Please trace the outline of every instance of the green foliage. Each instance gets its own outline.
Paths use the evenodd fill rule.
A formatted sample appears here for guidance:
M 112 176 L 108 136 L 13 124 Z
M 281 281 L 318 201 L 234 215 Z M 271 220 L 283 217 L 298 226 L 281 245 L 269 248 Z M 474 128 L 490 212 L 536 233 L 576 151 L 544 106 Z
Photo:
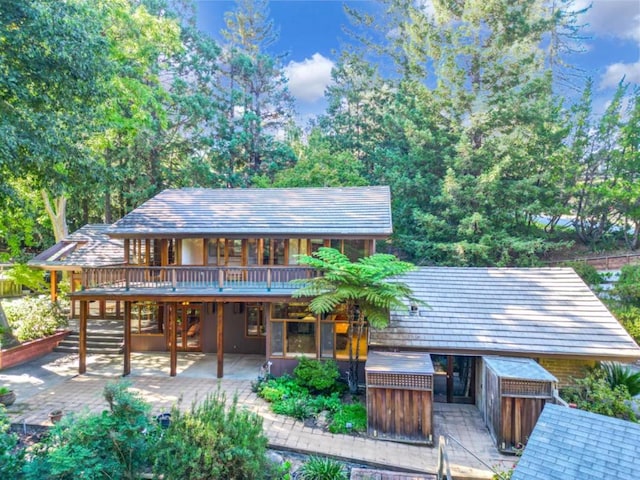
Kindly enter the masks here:
M 298 471 L 298 477 L 302 480 L 347 480 L 348 478 L 347 472 L 344 466 L 341 462 L 325 457 L 312 456 L 304 463 Z
M 416 268 L 409 262 L 400 261 L 397 257 L 387 254 L 375 254 L 352 263 L 347 256 L 332 248 L 322 247 L 311 256 L 301 255 L 298 263 L 315 268 L 324 275 L 301 281 L 302 287 L 294 292 L 293 297 L 313 297 L 310 307 L 313 312 L 319 314 L 332 312 L 339 305 L 345 303 L 358 304 L 360 314 L 367 318 L 368 322 L 376 328 L 382 328 L 387 325 L 389 318 L 389 309 L 408 309 L 403 300 L 421 303 L 412 294 L 411 289 L 405 284 L 393 279 Z
M 194 404 L 189 412 L 183 413 L 176 408 L 172 409 L 170 426 L 164 433 L 158 445 L 154 472 L 168 480 L 180 480 L 190 478 L 207 478 L 245 479 L 280 478 L 285 472 L 268 462 L 266 456 L 267 440 L 262 429 L 262 417 L 238 407 L 236 397 L 228 404 L 224 394 L 220 392 L 208 396 L 198 405 Z
M 613 294 L 617 296 L 619 300 L 622 304 L 636 307 L 640 307 L 640 265 L 624 265 L 621 270 L 620 276 L 613 290 Z
M 53 303 L 45 296 L 29 296 L 7 304 L 3 307 L 9 324 L 13 334 L 20 342 L 23 342 L 40 338 L 51 335 L 61 328 L 67 325 L 67 318 L 61 310 L 59 304 Z
M 312 359 L 305 357 L 300 357 L 298 365 L 295 368 L 293 373 L 296 380 L 300 385 L 315 393 L 329 393 L 339 388 L 338 380 L 340 377 L 340 372 L 337 363 L 332 360 L 324 360 Z
M 46 293 L 48 289 L 48 286 L 44 279 L 44 271 L 32 268 L 24 264 L 16 264 L 6 272 L 7 277 L 11 278 L 17 285 L 21 285 L 37 293 Z
M 584 410 L 609 416 L 633 421 L 637 421 L 633 410 L 629 404 L 631 397 L 627 388 L 623 384 L 612 388 L 605 375 L 605 371 L 599 368 L 595 368 L 588 373 L 584 378 L 575 380 L 575 385 L 567 388 L 563 390 L 561 395 L 567 402 L 576 404 L 577 408 Z
M 290 398 L 296 396 L 308 394 L 308 390 L 300 385 L 294 378 L 288 375 L 284 375 L 280 377 L 267 379 L 257 385 L 257 392 L 259 396 L 269 402 L 276 402 L 285 398 Z
M 565 262 L 561 265 L 572 268 L 581 278 L 587 285 L 592 286 L 600 285 L 603 281 L 603 277 L 597 270 L 595 267 L 583 261 L 572 261 L 568 262 Z
M 609 306 L 614 315 L 627 331 L 634 339 L 640 345 L 640 307 L 634 306 L 622 306 L 614 304 Z
M 601 365 L 602 370 L 604 371 L 605 377 L 611 388 L 614 389 L 621 385 L 624 386 L 632 397 L 640 395 L 640 371 L 637 372 L 628 367 L 615 362 L 603 362 Z
M 46 478 L 69 479 L 77 478 L 80 473 L 83 478 L 96 479 L 135 479 L 152 465 L 159 428 L 150 415 L 150 406 L 137 395 L 129 391 L 126 382 L 106 384 L 103 394 L 109 405 L 109 410 L 98 414 L 70 415 L 54 426 L 47 438 L 34 449 L 33 459 L 26 465 L 27 478 L 37 479 Z
M 330 433 L 342 433 L 361 432 L 366 431 L 367 425 L 367 416 L 366 407 L 360 403 L 353 403 L 351 404 L 345 404 L 339 409 L 332 414 L 329 429 Z
M 16 434 L 10 432 L 10 422 L 4 406 L 0 404 L 0 478 L 7 479 L 15 479 L 20 478 L 20 474 L 23 466 L 25 454 L 24 450 L 18 447 L 18 438 Z

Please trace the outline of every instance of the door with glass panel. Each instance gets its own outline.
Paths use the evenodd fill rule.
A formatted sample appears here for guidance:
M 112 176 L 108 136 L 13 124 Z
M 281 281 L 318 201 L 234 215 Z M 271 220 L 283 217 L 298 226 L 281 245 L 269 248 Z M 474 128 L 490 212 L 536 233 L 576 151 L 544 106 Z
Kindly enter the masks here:
M 183 351 L 201 351 L 201 335 L 202 313 L 202 304 L 198 303 L 185 303 L 177 306 L 176 313 L 177 341 L 177 349 Z

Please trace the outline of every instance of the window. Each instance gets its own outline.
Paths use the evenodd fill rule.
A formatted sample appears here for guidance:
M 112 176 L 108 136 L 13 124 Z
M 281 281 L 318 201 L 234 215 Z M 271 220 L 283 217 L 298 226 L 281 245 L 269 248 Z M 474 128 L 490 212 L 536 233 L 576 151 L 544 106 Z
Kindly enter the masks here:
M 224 265 L 224 251 L 225 239 L 217 239 L 207 239 L 207 265 Z
M 344 306 L 340 306 L 333 312 L 325 316 L 321 322 L 321 356 L 325 358 L 334 358 L 340 360 L 344 360 L 349 358 L 349 354 L 350 326 L 347 313 Z M 366 324 L 361 329 L 359 342 L 357 337 L 357 333 L 351 338 L 352 344 L 351 348 L 354 355 L 358 348 L 360 358 L 365 359 L 368 347 L 368 328 Z
M 131 332 L 135 334 L 153 334 L 162 333 L 162 323 L 159 316 L 159 309 L 158 304 L 151 302 L 133 302 L 131 308 Z
M 305 239 L 289 239 L 289 265 L 298 265 L 298 255 L 309 255 L 309 241 Z
M 307 304 L 301 303 L 273 303 L 271 310 L 271 324 L 272 328 L 271 333 L 271 354 L 274 356 L 294 357 L 303 355 L 315 357 L 317 352 L 316 337 L 317 318 L 309 312 Z
M 368 254 L 367 243 L 365 240 L 331 240 L 331 247 L 339 251 L 348 257 L 351 261 L 355 261 L 366 256 Z
M 262 264 L 265 265 L 285 265 L 285 240 L 281 239 L 263 239 Z
M 246 313 L 246 336 L 251 337 L 264 337 L 266 333 L 266 330 L 264 322 L 263 309 L 262 305 L 258 304 L 247 304 Z

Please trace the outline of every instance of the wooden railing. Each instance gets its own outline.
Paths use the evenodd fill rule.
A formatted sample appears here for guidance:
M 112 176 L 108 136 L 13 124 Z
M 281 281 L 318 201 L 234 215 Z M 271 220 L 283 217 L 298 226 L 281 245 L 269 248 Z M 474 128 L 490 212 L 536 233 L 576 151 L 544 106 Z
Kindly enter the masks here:
M 268 291 L 274 289 L 290 289 L 295 287 L 290 282 L 294 280 L 312 278 L 318 274 L 314 269 L 303 267 L 223 267 L 179 266 L 152 267 L 148 266 L 122 266 L 115 266 L 84 268 L 82 274 L 82 290 L 99 288 L 138 289 L 171 289 L 175 291 L 178 288 L 201 289 L 210 289 L 215 288 L 221 291 L 230 288 L 264 289 Z

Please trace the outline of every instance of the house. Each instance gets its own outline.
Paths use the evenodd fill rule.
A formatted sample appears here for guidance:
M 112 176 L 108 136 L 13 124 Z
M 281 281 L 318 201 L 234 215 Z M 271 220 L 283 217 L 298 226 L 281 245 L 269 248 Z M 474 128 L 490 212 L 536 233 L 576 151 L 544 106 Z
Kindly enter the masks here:
M 105 230 L 105 234 L 122 245 L 119 264 L 82 267 L 82 289 L 71 294 L 80 305 L 80 373 L 86 371 L 86 333 L 90 302 L 117 301 L 123 304 L 125 341 L 123 374 L 129 374 L 131 351 L 170 351 L 170 375 L 176 375 L 177 351 L 215 352 L 217 356 L 217 377 L 223 377 L 224 353 L 259 354 L 272 362 L 272 374 L 291 370 L 301 355 L 324 358 L 346 359 L 347 318 L 340 311 L 322 317 L 311 314 L 306 303 L 291 297 L 297 286 L 290 281 L 317 275 L 312 269 L 298 265 L 298 254 L 311 254 L 323 245 L 337 248 L 353 260 L 376 252 L 376 240 L 388 238 L 392 231 L 389 187 L 351 187 L 343 188 L 245 189 L 188 189 L 166 190 L 152 198 Z M 366 340 L 362 346 L 366 356 Z
M 618 479 L 640 479 L 640 424 L 584 411 L 549 404 L 545 407 L 512 475 L 512 480 L 600 480 L 605 478 Z

